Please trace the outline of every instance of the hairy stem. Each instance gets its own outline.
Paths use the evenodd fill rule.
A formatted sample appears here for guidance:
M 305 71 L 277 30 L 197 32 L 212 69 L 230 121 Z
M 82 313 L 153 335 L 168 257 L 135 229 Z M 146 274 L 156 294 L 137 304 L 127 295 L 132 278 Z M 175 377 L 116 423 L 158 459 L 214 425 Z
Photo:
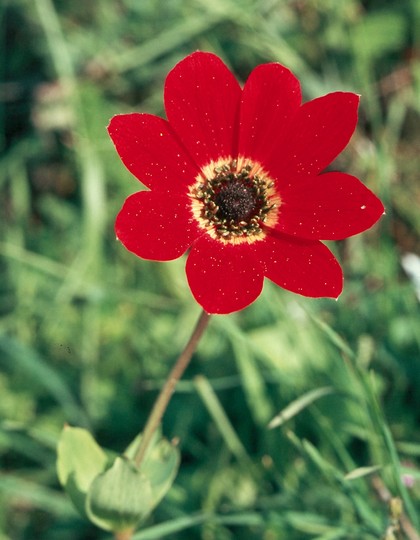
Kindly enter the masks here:
M 203 310 L 192 334 L 189 340 L 170 373 L 154 405 L 143 431 L 139 446 L 134 458 L 134 462 L 139 467 L 148 448 L 154 434 L 159 425 L 173 393 L 177 383 L 186 369 L 197 346 L 207 326 L 211 316 Z

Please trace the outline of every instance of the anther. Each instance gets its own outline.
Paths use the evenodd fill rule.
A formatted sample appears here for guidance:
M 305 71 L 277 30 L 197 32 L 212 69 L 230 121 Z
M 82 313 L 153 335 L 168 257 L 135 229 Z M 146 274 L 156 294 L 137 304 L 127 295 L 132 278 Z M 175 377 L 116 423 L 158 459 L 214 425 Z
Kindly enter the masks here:
M 252 174 L 251 171 L 257 169 L 256 165 L 249 162 L 240 167 L 239 172 L 237 159 L 215 165 L 210 170 L 210 176 L 201 176 L 196 186 L 191 191 L 191 195 L 197 202 L 198 206 L 194 212 L 198 211 L 204 227 L 226 241 L 237 242 L 241 237 L 250 238 L 260 235 L 262 231 L 261 225 L 266 222 L 270 212 L 277 206 L 269 200 L 276 194 L 270 191 L 275 184 L 262 173 Z

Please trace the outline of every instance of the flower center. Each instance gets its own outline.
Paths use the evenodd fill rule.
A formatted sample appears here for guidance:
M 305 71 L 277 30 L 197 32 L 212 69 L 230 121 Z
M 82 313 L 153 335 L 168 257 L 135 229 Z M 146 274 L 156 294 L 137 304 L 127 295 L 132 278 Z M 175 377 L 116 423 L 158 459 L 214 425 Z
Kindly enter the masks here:
M 220 160 L 216 163 L 212 162 L 204 168 L 198 176 L 197 181 L 190 189 L 193 213 L 199 224 L 203 228 L 214 238 L 221 240 L 225 243 L 232 243 L 251 242 L 262 239 L 265 235 L 263 225 L 271 226 L 277 222 L 278 211 L 280 200 L 273 183 L 259 164 L 242 158 L 238 161 L 234 160 Z
M 218 208 L 216 214 L 219 219 L 229 222 L 238 222 L 246 220 L 254 213 L 257 205 L 257 198 L 254 188 L 247 183 L 231 181 L 222 186 L 219 192 L 215 194 L 214 201 Z

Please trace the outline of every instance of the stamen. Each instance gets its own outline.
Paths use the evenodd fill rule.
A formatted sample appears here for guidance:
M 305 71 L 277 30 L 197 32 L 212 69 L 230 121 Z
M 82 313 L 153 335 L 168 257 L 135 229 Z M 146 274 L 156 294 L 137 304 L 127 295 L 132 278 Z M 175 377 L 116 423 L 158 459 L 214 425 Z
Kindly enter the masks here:
M 190 190 L 190 195 L 192 199 L 192 210 L 201 227 L 205 228 L 213 238 L 218 238 L 226 243 L 250 242 L 261 239 L 265 236 L 263 225 L 272 225 L 277 222 L 278 210 L 281 201 L 274 187 L 274 183 L 257 163 L 242 159 L 239 168 L 237 160 L 218 162 L 205 167 L 197 178 L 197 182 Z

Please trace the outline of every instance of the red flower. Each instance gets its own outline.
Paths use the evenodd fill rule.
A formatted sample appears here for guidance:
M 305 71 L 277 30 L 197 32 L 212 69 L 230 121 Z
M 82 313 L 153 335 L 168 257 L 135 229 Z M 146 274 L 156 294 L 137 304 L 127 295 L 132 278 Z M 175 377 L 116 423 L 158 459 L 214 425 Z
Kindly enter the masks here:
M 189 249 L 186 272 L 191 290 L 198 303 L 209 313 L 229 313 L 246 307 L 257 298 L 262 289 L 264 276 L 287 290 L 309 297 L 339 297 L 343 283 L 342 271 L 334 256 L 320 240 L 339 240 L 361 232 L 372 226 L 385 211 L 380 200 L 355 177 L 339 172 L 322 172 L 346 146 L 356 126 L 359 97 L 353 93 L 335 92 L 301 105 L 300 83 L 289 70 L 277 63 L 263 64 L 253 70 L 243 89 L 218 57 L 210 53 L 196 52 L 178 63 L 167 76 L 164 95 L 167 120 L 152 115 L 135 113 L 115 116 L 109 126 L 109 133 L 124 164 L 150 190 L 137 192 L 127 198 L 116 220 L 116 235 L 125 247 L 141 258 L 162 261 L 178 258 Z

